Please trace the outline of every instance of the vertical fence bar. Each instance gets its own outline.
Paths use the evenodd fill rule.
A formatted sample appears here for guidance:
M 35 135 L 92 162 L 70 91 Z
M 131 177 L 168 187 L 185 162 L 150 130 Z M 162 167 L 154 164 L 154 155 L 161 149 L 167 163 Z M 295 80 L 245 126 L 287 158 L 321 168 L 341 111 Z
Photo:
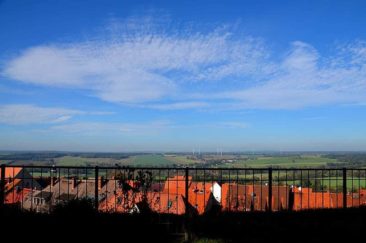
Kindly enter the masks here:
M 343 168 L 343 208 L 347 208 L 347 169 L 345 168 Z
M 269 168 L 268 171 L 268 211 L 271 212 L 272 212 L 272 168 Z
M 4 205 L 5 197 L 5 172 L 6 166 L 7 165 L 3 164 L 1 166 L 1 173 L 0 190 L 0 207 L 1 209 Z
M 99 172 L 99 167 L 97 166 L 95 166 L 95 210 L 98 211 L 99 201 L 98 194 L 99 196 L 98 189 L 98 184 L 99 180 L 98 182 Z
M 189 202 L 188 200 L 189 192 L 188 194 L 189 190 L 189 178 L 188 180 L 189 173 L 189 169 L 187 166 L 185 169 L 185 200 L 186 198 L 185 211 L 186 215 L 188 215 L 188 206 Z

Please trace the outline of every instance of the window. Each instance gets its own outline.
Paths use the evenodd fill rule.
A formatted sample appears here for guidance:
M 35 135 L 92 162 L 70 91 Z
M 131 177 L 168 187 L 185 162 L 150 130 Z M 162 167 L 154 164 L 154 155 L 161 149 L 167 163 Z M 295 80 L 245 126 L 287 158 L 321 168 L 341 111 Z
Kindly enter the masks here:
M 39 205 L 40 203 L 40 199 L 38 198 L 34 198 L 33 201 L 35 205 Z

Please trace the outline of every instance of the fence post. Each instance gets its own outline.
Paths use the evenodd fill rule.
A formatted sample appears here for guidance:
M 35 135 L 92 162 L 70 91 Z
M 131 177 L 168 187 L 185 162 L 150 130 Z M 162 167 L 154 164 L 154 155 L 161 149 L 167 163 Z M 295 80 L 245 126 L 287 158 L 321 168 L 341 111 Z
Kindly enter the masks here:
M 272 168 L 269 168 L 268 171 L 268 211 L 271 212 L 272 210 Z
M 188 194 L 189 190 L 189 178 L 188 180 L 189 174 L 189 170 L 187 166 L 185 169 L 185 197 L 186 201 L 185 210 L 186 215 L 188 215 L 188 206 L 189 202 L 188 200 L 189 192 Z
M 4 206 L 5 196 L 5 172 L 6 166 L 7 165 L 3 164 L 1 166 L 1 172 L 0 189 L 0 208 Z
M 95 203 L 94 201 L 96 211 L 98 211 L 99 197 L 98 199 L 99 193 L 98 187 L 99 177 L 99 167 L 97 166 L 95 166 L 95 199 L 94 197 L 95 201 Z
M 345 168 L 343 168 L 343 207 L 344 209 L 347 208 L 347 169 Z

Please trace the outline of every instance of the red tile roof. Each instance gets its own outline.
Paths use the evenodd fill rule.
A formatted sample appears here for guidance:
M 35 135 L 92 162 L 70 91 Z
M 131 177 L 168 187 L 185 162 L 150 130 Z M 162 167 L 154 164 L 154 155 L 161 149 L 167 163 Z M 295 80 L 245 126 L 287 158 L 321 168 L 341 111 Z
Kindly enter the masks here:
M 170 194 L 162 192 L 147 192 L 145 200 L 146 200 L 149 206 L 152 211 L 160 213 L 183 214 L 185 213 L 185 203 L 182 195 L 178 195 Z M 104 200 L 99 204 L 99 210 L 106 212 L 116 212 L 127 213 L 131 211 L 134 207 L 144 199 L 144 195 L 140 192 L 134 193 L 130 191 L 123 193 L 120 189 L 117 192 Z
M 14 189 L 6 194 L 5 199 L 5 204 L 12 204 L 19 203 L 25 201 L 28 195 L 31 191 L 31 189 L 26 188 L 20 189 L 18 190 L 14 188 Z
M 175 177 L 170 177 L 165 181 L 163 192 L 171 194 L 184 195 L 185 195 L 185 176 L 173 176 Z M 190 186 L 192 179 L 192 177 L 188 177 L 188 183 Z
M 22 168 L 20 167 L 6 167 L 5 170 L 5 178 L 6 180 L 11 178 L 15 178 L 18 174 L 19 173 L 21 172 Z M 1 170 L 2 170 L 0 167 L 0 176 L 1 174 Z
M 193 181 L 190 185 L 188 195 L 188 202 L 196 209 L 199 214 L 203 214 L 208 204 L 208 201 L 210 198 L 212 183 L 194 182 Z

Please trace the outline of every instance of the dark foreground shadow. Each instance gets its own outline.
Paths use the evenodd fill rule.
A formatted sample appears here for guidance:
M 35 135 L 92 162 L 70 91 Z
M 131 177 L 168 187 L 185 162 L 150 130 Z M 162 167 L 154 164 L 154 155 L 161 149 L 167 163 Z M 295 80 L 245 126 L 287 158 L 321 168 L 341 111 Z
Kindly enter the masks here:
M 258 213 L 218 213 L 200 216 L 190 216 L 189 220 L 185 216 L 169 215 L 161 215 L 149 212 L 141 214 L 128 215 L 95 213 L 91 205 L 84 202 L 73 202 L 68 205 L 56 208 L 53 214 L 38 214 L 30 212 L 24 212 L 15 207 L 6 207 L 0 210 L 0 242 L 26 241 L 57 242 L 72 242 L 76 241 L 89 242 L 214 242 L 323 242 L 366 242 L 366 208 L 356 208 L 344 210 L 340 209 L 294 212 Z

